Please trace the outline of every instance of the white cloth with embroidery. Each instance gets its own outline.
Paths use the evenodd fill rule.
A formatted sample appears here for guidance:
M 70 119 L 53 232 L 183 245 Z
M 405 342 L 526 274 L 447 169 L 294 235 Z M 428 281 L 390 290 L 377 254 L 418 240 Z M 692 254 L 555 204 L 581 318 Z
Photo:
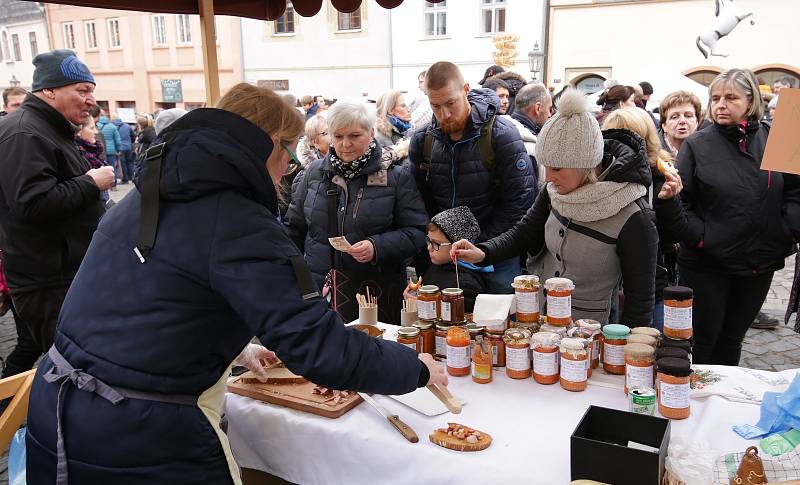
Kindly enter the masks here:
M 692 366 L 694 371 L 691 398 L 700 398 L 714 395 L 723 397 L 732 401 L 759 404 L 765 392 L 784 392 L 788 387 L 799 370 L 794 369 L 777 372 L 764 371 L 737 367 L 698 364 Z

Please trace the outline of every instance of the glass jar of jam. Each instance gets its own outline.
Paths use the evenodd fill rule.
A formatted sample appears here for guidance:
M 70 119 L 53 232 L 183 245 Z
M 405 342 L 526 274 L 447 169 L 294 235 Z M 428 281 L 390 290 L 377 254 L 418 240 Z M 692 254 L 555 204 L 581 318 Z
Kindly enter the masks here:
M 547 323 L 552 325 L 561 326 L 567 326 L 572 323 L 571 312 L 571 299 L 572 293 L 575 287 L 572 281 L 566 278 L 551 278 L 545 281 L 547 308 Z
M 464 299 L 463 290 L 456 288 L 447 288 L 443 290 L 442 289 L 440 318 L 445 322 L 455 325 L 460 325 L 465 322 Z
M 434 323 L 439 319 L 440 312 L 441 294 L 439 287 L 434 285 L 424 285 L 419 290 L 419 294 L 417 299 L 418 317 L 421 320 Z
M 470 358 L 473 350 L 476 344 L 478 336 L 482 336 L 484 333 L 484 327 L 479 326 L 474 323 L 464 325 L 468 331 L 470 336 Z
M 397 342 L 414 350 L 420 354 L 421 344 L 420 330 L 415 327 L 400 327 L 398 330 Z
M 490 330 L 485 330 L 485 335 L 492 345 L 492 363 L 494 367 L 506 367 L 506 356 L 505 343 L 503 339 L 504 331 L 498 330 Z
M 516 321 L 524 323 L 539 323 L 541 309 L 539 300 L 540 288 L 539 278 L 535 275 L 521 275 L 514 278 L 512 285 L 515 291 L 516 315 Z
M 492 381 L 492 358 L 491 343 L 481 335 L 478 335 L 472 355 L 472 380 L 477 383 L 484 384 Z
M 610 374 L 621 375 L 625 374 L 625 366 L 624 347 L 627 343 L 627 338 L 630 332 L 630 328 L 624 325 L 618 324 L 607 324 L 603 329 L 604 338 L 603 347 L 603 367 L 606 372 Z
M 434 355 L 436 350 L 435 343 L 435 333 L 434 324 L 430 322 L 416 321 L 412 326 L 420 330 L 421 348 L 420 353 L 426 353 Z
M 588 377 L 587 369 L 588 355 L 584 342 L 579 339 L 571 338 L 566 338 L 561 340 L 560 345 L 560 383 L 563 388 L 570 391 L 582 391 L 586 389 Z
M 658 360 L 656 364 L 658 379 L 658 406 L 659 412 L 663 417 L 671 419 L 684 419 L 690 417 L 690 380 L 692 372 L 690 363 L 686 360 L 666 357 Z
M 462 326 L 452 326 L 447 330 L 446 349 L 446 368 L 448 373 L 453 376 L 465 376 L 470 374 L 470 336 L 468 330 Z
M 559 381 L 559 344 L 561 337 L 553 332 L 540 332 L 532 335 L 533 373 L 533 377 L 535 381 L 541 384 L 554 384 Z
M 586 348 L 588 357 L 587 362 L 587 377 L 592 377 L 592 356 L 594 344 L 593 338 L 594 334 L 592 330 L 584 327 L 573 327 L 568 329 L 567 335 L 571 338 L 577 339 L 584 343 Z
M 440 322 L 435 325 L 435 357 L 442 360 L 446 359 L 447 355 L 446 348 L 446 343 L 447 333 L 451 325 L 444 323 Z
M 505 331 L 503 339 L 505 345 L 506 359 L 506 374 L 509 378 L 516 379 L 525 379 L 530 377 L 532 373 L 531 364 L 531 335 L 529 331 L 519 328 L 512 328 Z
M 592 343 L 591 366 L 592 369 L 598 368 L 600 360 L 600 352 L 602 344 L 602 325 L 595 320 L 587 319 L 580 319 L 575 322 L 578 327 L 588 329 L 592 331 Z
M 625 379 L 624 390 L 627 395 L 630 388 L 641 387 L 654 388 L 655 367 L 655 350 L 651 347 L 647 345 L 639 343 L 629 343 L 624 347 L 625 363 Z
M 692 321 L 693 297 L 693 289 L 685 287 L 676 286 L 665 288 L 663 292 L 664 304 L 664 323 L 663 332 L 666 337 L 677 339 L 687 339 L 693 336 Z

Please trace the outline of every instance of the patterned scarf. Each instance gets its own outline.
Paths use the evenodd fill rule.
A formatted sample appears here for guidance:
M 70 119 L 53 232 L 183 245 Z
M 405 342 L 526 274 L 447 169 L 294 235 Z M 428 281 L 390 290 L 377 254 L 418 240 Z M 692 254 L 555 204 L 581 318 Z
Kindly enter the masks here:
M 336 153 L 335 149 L 332 145 L 329 149 L 329 155 L 331 164 L 336 174 L 342 176 L 345 180 L 349 181 L 359 174 L 360 171 L 366 166 L 372 155 L 373 151 L 377 149 L 377 145 L 374 139 L 371 140 L 366 152 L 356 159 L 351 162 L 345 162 L 340 159 Z
M 79 136 L 77 136 L 75 140 L 80 153 L 86 160 L 92 168 L 99 168 L 106 165 L 105 158 L 105 151 L 102 144 L 98 141 L 94 144 L 92 144 L 86 141 Z

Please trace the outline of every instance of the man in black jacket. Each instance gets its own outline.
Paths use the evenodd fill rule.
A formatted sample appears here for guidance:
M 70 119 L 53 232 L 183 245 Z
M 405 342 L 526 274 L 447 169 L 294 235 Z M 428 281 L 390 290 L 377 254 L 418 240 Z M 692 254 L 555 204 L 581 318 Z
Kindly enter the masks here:
M 3 371 L 4 377 L 30 369 L 41 354 L 52 345 L 54 332 L 62 302 L 72 279 L 81 262 L 104 209 L 100 193 L 113 185 L 114 175 L 112 167 L 93 169 L 81 156 L 74 141 L 75 125 L 81 125 L 95 104 L 93 93 L 95 82 L 89 70 L 70 50 L 56 50 L 38 55 L 34 60 L 32 93 L 28 94 L 20 109 L 4 118 L 0 126 L 0 221 L 5 270 L 14 305 L 22 322 L 20 340 L 9 358 Z

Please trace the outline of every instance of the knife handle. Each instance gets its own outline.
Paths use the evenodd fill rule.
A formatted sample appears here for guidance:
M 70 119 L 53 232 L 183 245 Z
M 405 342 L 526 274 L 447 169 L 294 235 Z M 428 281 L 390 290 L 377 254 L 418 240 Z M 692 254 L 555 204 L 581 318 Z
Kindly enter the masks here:
M 416 444 L 419 440 L 417 434 L 406 424 L 396 415 L 394 415 L 387 418 L 390 423 L 409 441 Z
M 445 386 L 440 386 L 436 384 L 431 384 L 426 386 L 434 395 L 441 400 L 452 414 L 460 414 L 463 406 L 449 391 Z

